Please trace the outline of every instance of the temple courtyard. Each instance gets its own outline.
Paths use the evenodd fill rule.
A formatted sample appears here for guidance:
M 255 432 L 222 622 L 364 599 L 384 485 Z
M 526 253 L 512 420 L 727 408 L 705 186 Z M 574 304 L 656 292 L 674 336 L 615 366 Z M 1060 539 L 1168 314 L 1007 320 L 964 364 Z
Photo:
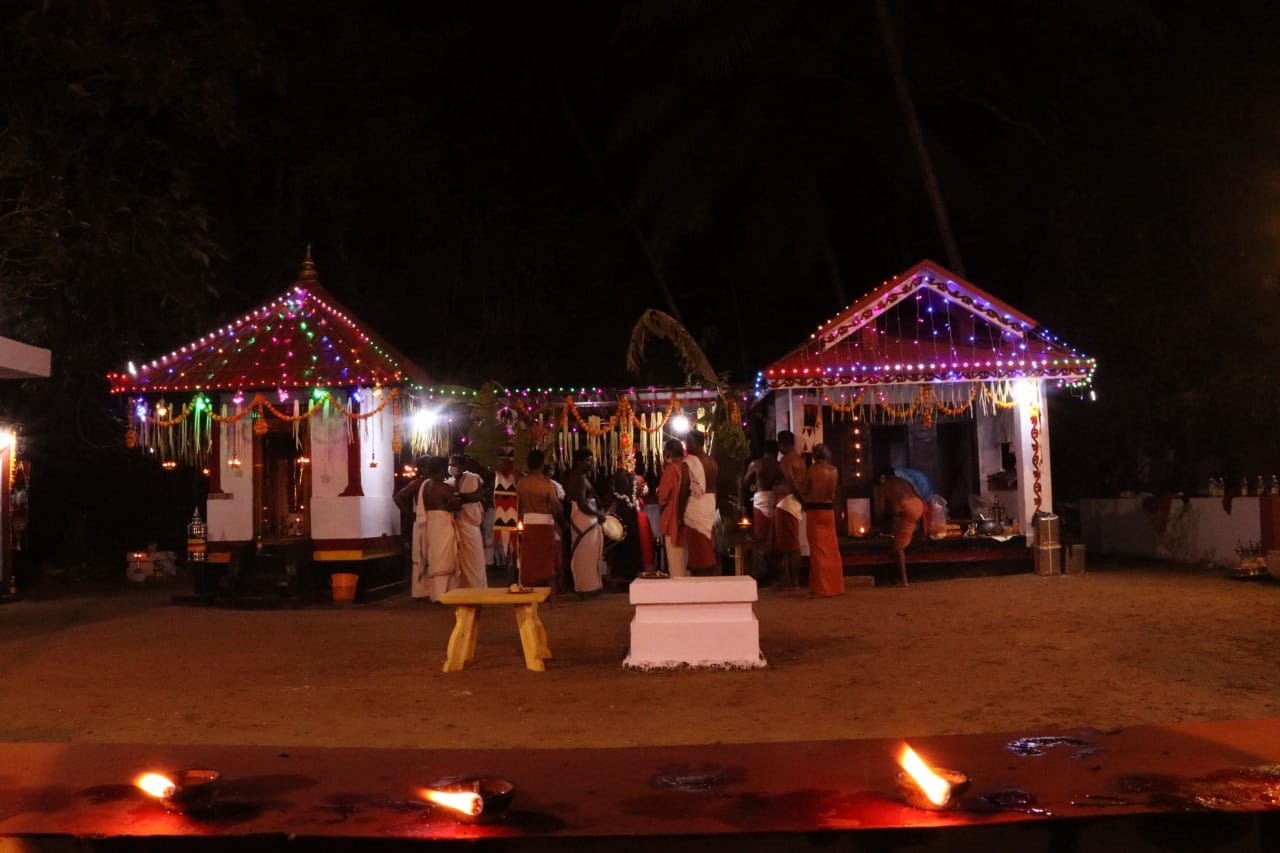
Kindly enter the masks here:
M 786 742 L 1006 732 L 1035 737 L 1165 723 L 1258 719 L 1280 717 L 1280 663 L 1274 626 L 1280 623 L 1280 584 L 1270 578 L 1235 580 L 1224 570 L 1159 563 L 1091 563 L 1086 574 L 1043 577 L 1032 574 L 922 581 L 904 589 L 850 584 L 847 594 L 826 600 L 764 588 L 755 606 L 766 667 L 760 669 L 639 671 L 624 668 L 632 609 L 623 593 L 584 601 L 570 596 L 540 610 L 553 656 L 542 673 L 526 670 L 514 619 L 507 607 L 483 611 L 474 661 L 461 672 L 441 672 L 454 617 L 452 609 L 396 595 L 368 603 L 249 610 L 174 605 L 171 598 L 190 589 L 184 578 L 143 583 L 43 581 L 24 599 L 0 605 L 0 677 L 6 688 L 0 742 L 132 743 L 404 748 L 566 748 Z

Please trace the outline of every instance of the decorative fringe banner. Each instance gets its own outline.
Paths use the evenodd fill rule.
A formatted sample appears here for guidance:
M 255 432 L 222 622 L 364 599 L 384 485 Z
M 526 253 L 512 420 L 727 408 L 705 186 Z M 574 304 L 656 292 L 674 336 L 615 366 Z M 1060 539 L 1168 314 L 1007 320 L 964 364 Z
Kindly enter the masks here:
M 714 444 L 717 422 L 740 424 L 742 415 L 736 398 L 725 395 L 714 406 L 706 392 L 682 399 L 676 392 L 664 401 L 650 400 L 642 412 L 628 395 L 613 400 L 579 402 L 572 394 L 533 405 L 519 398 L 495 402 L 493 413 L 474 411 L 474 404 L 463 403 L 461 414 L 450 401 L 428 405 L 408 397 L 409 412 L 401 411 L 404 398 L 398 389 L 351 389 L 343 394 L 316 389 L 310 394 L 254 394 L 250 400 L 239 394 L 231 402 L 215 407 L 205 395 L 198 395 L 177 411 L 163 398 L 150 404 L 143 398 L 132 399 L 126 443 L 154 450 L 164 462 L 205 465 L 212 449 L 214 427 L 252 424 L 252 433 L 228 428 L 221 454 L 238 462 L 249 449 L 242 444 L 250 436 L 267 432 L 267 417 L 289 424 L 297 447 L 303 447 L 302 424 L 313 418 L 345 431 L 348 443 L 384 438 L 389 419 L 393 454 L 401 454 L 403 437 L 412 456 L 448 454 L 459 436 L 468 436 L 474 424 L 489 418 L 502 425 L 506 440 L 544 450 L 548 463 L 561 472 L 570 469 L 574 450 L 590 449 L 603 471 L 618 468 L 657 474 L 661 469 L 664 432 L 677 415 L 708 431 L 708 452 Z M 595 414 L 590 409 L 606 405 L 612 408 L 612 415 Z
M 149 406 L 144 399 L 134 399 L 130 409 L 125 444 L 151 449 L 159 455 L 163 464 L 170 467 L 180 462 L 197 466 L 205 465 L 212 450 L 213 424 L 235 424 L 247 417 L 253 419 L 255 432 L 266 432 L 265 418 L 268 414 L 292 425 L 295 442 L 301 448 L 298 425 L 316 415 L 327 416 L 331 411 L 340 414 L 350 428 L 379 414 L 389 405 L 398 412 L 399 390 L 389 389 L 376 406 L 366 412 L 357 412 L 358 397 L 354 396 L 346 406 L 324 390 L 315 393 L 308 399 L 304 412 L 300 398 L 292 400 L 292 414 L 279 410 L 261 393 L 255 395 L 248 405 L 241 408 L 237 401 L 235 413 L 228 415 L 225 404 L 218 413 L 206 396 L 198 395 L 175 415 L 164 397 Z M 234 446 L 227 448 L 229 459 L 239 459 L 238 431 L 232 431 Z M 398 443 L 398 423 L 392 444 Z
M 823 403 L 844 420 L 860 420 L 868 423 L 893 424 L 918 422 L 931 427 L 937 414 L 949 417 L 991 415 L 1016 407 L 1015 382 L 1024 380 L 999 380 L 912 385 L 863 386 L 850 390 L 850 396 L 836 399 L 828 395 L 823 397 Z

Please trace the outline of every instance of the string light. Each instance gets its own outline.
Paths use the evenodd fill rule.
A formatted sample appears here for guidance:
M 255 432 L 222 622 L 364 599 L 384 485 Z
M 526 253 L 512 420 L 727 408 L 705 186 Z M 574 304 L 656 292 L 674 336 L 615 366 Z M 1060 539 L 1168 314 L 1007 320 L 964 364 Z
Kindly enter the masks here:
M 1073 350 L 1029 318 L 927 260 L 887 282 L 826 322 L 801 346 L 756 376 L 757 396 L 773 389 L 871 384 L 880 385 L 1042 379 L 1082 391 L 1091 384 L 1097 361 Z
M 382 343 L 362 329 L 353 317 L 300 282 L 283 295 L 236 320 L 171 352 L 168 356 L 138 366 L 130 362 L 124 371 L 108 374 L 111 393 L 212 390 L 248 388 L 346 387 L 360 385 L 376 387 L 414 385 L 400 361 Z M 475 396 L 469 389 L 448 389 L 460 396 Z

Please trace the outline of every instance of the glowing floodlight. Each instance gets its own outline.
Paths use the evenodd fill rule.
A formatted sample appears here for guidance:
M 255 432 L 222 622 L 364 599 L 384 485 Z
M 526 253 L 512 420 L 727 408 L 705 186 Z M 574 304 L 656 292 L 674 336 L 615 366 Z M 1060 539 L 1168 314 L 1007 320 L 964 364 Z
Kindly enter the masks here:
M 672 417 L 670 423 L 670 427 L 672 431 L 678 434 L 686 434 L 690 428 L 690 422 L 686 415 L 679 414 Z
M 1020 380 L 1014 383 L 1012 391 L 1014 398 L 1019 405 L 1026 406 L 1036 403 L 1039 397 L 1037 385 L 1034 381 L 1026 380 Z

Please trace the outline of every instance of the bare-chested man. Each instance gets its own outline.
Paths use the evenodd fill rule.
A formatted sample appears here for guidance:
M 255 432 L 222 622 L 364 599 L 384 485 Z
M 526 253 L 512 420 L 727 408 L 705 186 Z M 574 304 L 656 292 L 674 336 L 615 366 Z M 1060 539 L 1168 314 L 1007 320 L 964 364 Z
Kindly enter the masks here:
M 775 511 L 774 498 L 774 488 L 779 477 L 778 444 L 776 440 L 770 439 L 763 442 L 763 455 L 748 464 L 742 480 L 742 490 L 752 494 L 752 534 L 765 558 L 765 580 L 772 580 L 776 573 L 776 561 L 771 552 L 772 523 Z
M 893 535 L 892 548 L 899 570 L 902 586 L 908 586 L 905 550 L 912 540 L 916 527 L 924 513 L 924 501 L 910 481 L 896 475 L 893 468 L 887 468 L 879 475 L 876 493 L 876 508 L 877 518 L 892 512 Z
M 557 579 L 562 551 L 559 532 L 564 510 L 554 483 L 544 474 L 545 455 L 542 450 L 534 449 L 529 452 L 527 458 L 528 473 L 517 482 L 516 489 L 523 531 L 520 541 L 520 557 L 519 576 L 521 585 L 531 586 L 546 584 L 550 586 L 553 601 L 558 586 Z
M 806 533 L 809 549 L 809 587 L 812 594 L 823 596 L 844 594 L 843 564 L 839 549 L 834 511 L 839 492 L 838 470 L 830 463 L 830 452 L 826 445 L 820 443 L 813 448 L 814 462 L 804 473 L 800 486 L 804 502 Z
M 777 563 L 779 574 L 778 585 L 786 590 L 798 587 L 800 555 L 799 526 L 803 508 L 799 494 L 799 484 L 804 477 L 805 465 L 803 457 L 796 451 L 794 435 L 789 429 L 778 432 L 777 441 L 782 457 L 779 462 L 778 478 L 774 486 L 775 512 L 772 528 L 773 553 Z
M 716 497 L 717 465 L 704 451 L 705 436 L 694 429 L 686 438 L 687 453 L 682 467 L 679 500 L 680 516 L 685 526 L 687 569 L 691 575 L 714 575 L 719 573 L 719 563 L 715 550 Z
M 455 490 L 447 481 L 447 460 L 440 456 L 424 456 L 417 459 L 418 476 L 393 495 L 393 501 L 404 509 L 411 501 L 416 512 L 413 532 L 411 592 L 413 598 L 439 601 L 444 592 L 456 587 L 458 579 L 457 544 L 453 513 L 457 506 Z

